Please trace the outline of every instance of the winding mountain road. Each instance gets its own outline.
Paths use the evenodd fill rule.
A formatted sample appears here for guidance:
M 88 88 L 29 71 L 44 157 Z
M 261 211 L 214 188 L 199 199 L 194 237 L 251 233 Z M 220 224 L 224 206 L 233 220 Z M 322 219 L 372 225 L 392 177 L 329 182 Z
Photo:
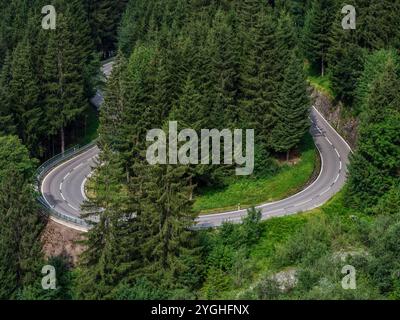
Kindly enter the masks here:
M 347 176 L 347 170 L 351 148 L 346 142 L 324 118 L 314 106 L 311 111 L 311 132 L 321 157 L 321 170 L 317 179 L 304 190 L 288 198 L 276 202 L 264 204 L 257 207 L 261 210 L 263 219 L 295 214 L 313 209 L 321 206 L 334 196 L 344 186 Z M 46 203 L 57 212 L 63 215 L 79 218 L 81 213 L 80 207 L 86 198 L 84 188 L 86 181 L 96 164 L 96 159 L 100 150 L 95 146 L 59 165 L 47 173 L 42 180 L 40 190 Z M 246 210 L 234 211 L 200 216 L 197 220 L 197 228 L 219 227 L 225 221 L 239 222 L 246 214 Z M 87 227 L 53 218 L 58 222 L 75 229 L 82 231 L 88 231 Z M 102 93 L 98 91 L 92 102 L 95 106 L 99 107 L 103 101 Z M 112 68 L 112 62 L 103 65 L 102 71 L 108 77 Z

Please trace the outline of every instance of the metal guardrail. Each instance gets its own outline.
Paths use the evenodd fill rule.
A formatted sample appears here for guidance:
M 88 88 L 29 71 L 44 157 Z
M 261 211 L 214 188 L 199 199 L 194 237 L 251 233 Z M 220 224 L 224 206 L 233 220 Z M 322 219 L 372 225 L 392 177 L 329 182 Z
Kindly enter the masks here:
M 63 221 L 77 225 L 86 228 L 90 228 L 90 224 L 83 219 L 69 215 L 58 212 L 52 207 L 49 204 L 41 193 L 41 185 L 45 176 L 52 170 L 60 164 L 65 162 L 71 159 L 77 155 L 86 151 L 90 149 L 96 145 L 97 141 L 96 140 L 86 145 L 81 147 L 77 146 L 71 148 L 67 150 L 63 153 L 56 156 L 50 159 L 45 162 L 37 169 L 36 174 L 36 184 L 37 190 L 40 194 L 37 199 L 37 200 L 46 214 L 50 215 Z
M 43 180 L 47 173 L 48 173 L 58 165 L 71 159 L 77 155 L 95 146 L 98 140 L 94 140 L 94 141 L 86 145 L 81 147 L 77 146 L 71 148 L 67 150 L 63 153 L 56 156 L 50 159 L 45 162 L 37 169 L 36 174 L 36 186 L 37 190 L 40 194 L 37 200 L 42 207 L 45 213 L 66 222 L 74 224 L 88 229 L 90 228 L 90 224 L 84 220 L 79 218 L 58 212 L 52 207 L 48 203 L 44 197 L 41 193 L 41 185 Z M 91 102 L 98 110 L 102 102 L 102 97 L 101 93 L 97 93 Z M 109 62 L 113 61 L 114 57 L 112 57 L 102 62 L 103 66 Z M 97 97 L 101 99 L 99 101 L 93 100 Z

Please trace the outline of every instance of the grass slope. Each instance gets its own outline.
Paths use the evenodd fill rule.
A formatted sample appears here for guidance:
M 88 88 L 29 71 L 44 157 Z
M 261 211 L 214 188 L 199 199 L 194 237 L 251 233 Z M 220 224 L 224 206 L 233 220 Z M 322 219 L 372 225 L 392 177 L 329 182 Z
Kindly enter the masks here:
M 296 165 L 290 166 L 286 164 L 282 165 L 276 175 L 257 178 L 247 177 L 237 177 L 224 188 L 214 188 L 212 187 L 201 190 L 195 200 L 194 209 L 197 213 L 204 214 L 232 210 L 237 209 L 239 205 L 242 209 L 261 204 L 282 199 L 292 195 L 300 191 L 309 181 L 313 173 L 318 158 L 312 138 L 309 134 L 300 147 L 301 156 L 300 160 Z

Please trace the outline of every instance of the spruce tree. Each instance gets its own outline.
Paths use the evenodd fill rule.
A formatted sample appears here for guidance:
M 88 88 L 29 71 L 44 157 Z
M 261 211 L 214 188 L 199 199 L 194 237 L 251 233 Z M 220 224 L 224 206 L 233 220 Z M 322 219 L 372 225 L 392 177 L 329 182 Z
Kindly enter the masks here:
M 93 228 L 87 233 L 85 243 L 87 247 L 81 258 L 81 265 L 84 269 L 78 291 L 79 296 L 88 299 L 103 299 L 108 297 L 113 289 L 120 281 L 125 280 L 130 274 L 134 274 L 139 265 L 141 265 L 139 239 L 137 235 L 137 223 L 138 207 L 133 199 L 128 199 L 126 189 L 122 183 L 124 179 L 124 171 L 118 153 L 113 152 L 108 145 L 101 145 L 102 152 L 99 159 L 102 164 L 96 171 L 92 179 L 95 186 L 95 194 L 83 207 L 84 213 L 83 217 L 93 224 Z
M 142 201 L 144 201 L 143 211 L 140 217 L 140 224 L 146 225 L 150 232 L 149 237 L 143 241 L 142 248 L 149 263 L 147 269 L 151 272 L 156 272 L 159 270 L 169 271 L 173 274 L 178 273 L 182 270 L 182 262 L 180 258 L 186 250 L 190 250 L 190 242 L 192 231 L 189 229 L 194 225 L 196 216 L 192 211 L 192 201 L 190 197 L 193 187 L 190 182 L 191 178 L 187 167 L 179 165 L 159 165 L 155 166 L 147 166 L 143 187 L 147 195 Z
M 40 142 L 40 138 L 43 131 L 43 116 L 39 100 L 40 89 L 37 77 L 33 65 L 31 53 L 31 48 L 26 38 L 19 43 L 13 53 L 11 68 L 11 78 L 9 84 L 9 103 L 12 108 L 13 118 L 14 116 L 17 131 L 22 140 L 34 154 L 40 154 L 40 148 L 38 148 Z
M 30 162 L 28 152 L 15 137 L 2 137 L 0 140 L 0 163 L 9 163 L 8 166 L 1 166 L 0 186 L 0 299 L 12 299 L 16 297 L 17 293 L 24 286 L 32 285 L 37 283 L 41 277 L 41 269 L 43 265 L 40 237 L 43 225 L 39 218 L 40 210 L 37 205 L 31 183 L 32 175 L 34 164 Z M 17 162 L 17 167 L 11 164 Z
M 277 38 L 274 18 L 272 16 L 270 11 L 269 13 L 259 15 L 259 20 L 254 31 L 254 36 L 245 48 L 246 53 L 242 58 L 242 66 L 240 86 L 240 102 L 242 117 L 242 123 L 246 126 L 255 130 L 257 144 L 266 150 L 270 147 L 270 133 L 275 121 L 273 111 L 275 106 L 278 86 L 280 77 L 279 70 L 279 55 L 277 45 Z
M 123 79 L 123 73 L 126 69 L 127 63 L 121 52 L 120 52 L 114 61 L 112 73 L 108 79 L 104 95 L 104 102 L 100 109 L 100 120 L 99 135 L 101 144 L 112 146 L 114 145 L 117 151 L 124 138 L 121 132 L 121 129 L 123 125 L 122 120 L 124 109 L 126 105 L 125 96 L 123 92 L 124 88 L 122 83 Z
M 398 180 L 398 169 L 400 165 L 399 133 L 400 127 L 400 96 L 397 88 L 399 87 L 399 79 L 394 66 L 393 61 L 389 60 L 383 74 L 379 75 L 373 83 L 370 95 L 364 108 L 365 111 L 362 117 L 363 121 L 360 129 L 358 146 L 357 150 L 352 159 L 349 171 L 348 203 L 360 209 L 364 209 L 376 205 L 380 197 L 390 190 Z
M 356 30 L 344 30 L 341 24 L 342 15 L 339 11 L 332 28 L 330 42 L 330 47 L 327 56 L 327 61 L 329 65 L 329 70 L 331 75 L 332 87 L 337 99 L 342 101 L 346 105 L 350 107 L 352 106 L 355 98 L 355 93 L 357 86 L 359 77 L 362 71 L 359 66 L 363 64 L 363 57 L 364 53 L 358 42 L 358 34 Z
M 92 36 L 95 40 L 98 51 L 102 52 L 104 58 L 108 58 L 113 50 L 115 50 L 116 46 L 117 33 L 120 20 L 126 6 L 127 0 L 85 0 L 85 4 L 92 32 Z
M 72 123 L 82 112 L 87 105 L 84 92 L 84 79 L 81 70 L 82 71 L 79 48 L 74 47 L 73 33 L 71 29 L 72 25 L 71 21 L 72 17 L 59 12 L 57 19 L 57 29 L 49 34 L 49 40 L 46 54 L 44 60 L 45 110 L 51 127 L 50 134 L 55 136 L 59 131 L 61 140 L 61 152 L 64 152 L 66 143 L 65 138 L 65 130 L 68 124 Z
M 323 77 L 325 73 L 327 55 L 330 43 L 329 42 L 329 36 L 335 16 L 335 4 L 333 0 L 313 0 L 310 9 L 307 13 L 303 33 L 303 49 L 306 56 L 309 60 L 314 69 L 318 71 Z
M 11 78 L 11 60 L 10 55 L 7 55 L 3 66 L 1 70 L 0 77 L 0 134 L 12 134 L 16 132 L 16 129 L 14 123 L 12 111 L 10 103 L 9 89 L 9 85 Z
M 310 112 L 310 101 L 307 92 L 307 85 L 305 76 L 302 65 L 302 60 L 294 53 L 292 53 L 291 60 L 286 70 L 281 90 L 279 91 L 277 105 L 274 111 L 277 121 L 272 133 L 272 145 L 274 150 L 278 152 L 287 152 L 287 160 L 289 160 L 290 152 L 294 147 L 298 145 L 310 126 L 308 117 Z
M 209 76 L 212 81 L 212 89 L 215 92 L 208 92 L 209 95 L 213 94 L 214 97 L 211 103 L 210 118 L 213 128 L 224 128 L 224 125 L 230 127 L 234 127 L 239 124 L 240 116 L 238 101 L 238 89 L 240 77 L 240 58 L 237 45 L 238 45 L 237 39 L 228 21 L 235 19 L 234 12 L 230 12 L 228 16 L 221 11 L 217 11 L 214 19 L 213 26 L 210 31 L 207 41 L 207 46 L 211 60 L 211 71 Z

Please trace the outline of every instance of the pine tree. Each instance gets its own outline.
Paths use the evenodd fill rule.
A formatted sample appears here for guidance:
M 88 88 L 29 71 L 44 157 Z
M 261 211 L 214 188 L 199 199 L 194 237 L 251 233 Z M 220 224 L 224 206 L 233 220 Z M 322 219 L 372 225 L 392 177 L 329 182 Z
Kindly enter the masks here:
M 324 77 L 329 44 L 329 36 L 332 24 L 335 17 L 335 8 L 333 0 L 313 0 L 310 9 L 307 13 L 303 33 L 303 49 L 306 56 L 310 61 L 311 65 Z
M 122 83 L 123 79 L 123 73 L 126 68 L 127 63 L 121 52 L 120 52 L 114 61 L 112 74 L 107 81 L 107 85 L 105 91 L 105 95 L 104 102 L 100 110 L 100 126 L 98 130 L 101 144 L 110 146 L 115 145 L 117 151 L 119 146 L 124 139 L 122 135 L 121 130 L 123 123 L 122 121 L 124 109 L 126 105 L 125 97 L 123 92 L 124 88 Z
M 126 5 L 127 0 L 85 0 L 86 8 L 88 14 L 92 32 L 92 35 L 96 41 L 97 50 L 103 52 L 103 58 L 109 57 L 112 51 L 115 50 L 116 46 L 117 31 L 121 17 Z
M 277 121 L 272 133 L 272 145 L 275 151 L 287 153 L 287 160 L 289 160 L 290 152 L 295 146 L 297 146 L 309 128 L 309 115 L 310 101 L 307 92 L 307 84 L 302 65 L 302 60 L 297 57 L 296 53 L 292 53 L 291 60 L 286 70 L 283 84 L 278 96 L 278 101 L 276 109 L 274 111 Z
M 270 132 L 274 125 L 274 117 L 273 112 L 276 102 L 276 98 L 280 75 L 279 72 L 279 55 L 277 49 L 277 40 L 275 22 L 270 12 L 266 14 L 260 14 L 256 29 L 252 30 L 255 34 L 246 48 L 246 53 L 242 58 L 242 66 L 240 88 L 240 102 L 242 117 L 242 123 L 246 126 L 255 130 L 257 144 L 266 150 L 270 147 Z
M 277 43 L 277 51 L 279 52 L 278 59 L 279 59 L 278 64 L 279 72 L 278 70 L 279 80 L 282 83 L 285 71 L 290 62 L 294 48 L 296 48 L 297 44 L 297 40 L 298 32 L 294 27 L 293 19 L 290 15 L 286 13 L 282 13 L 278 20 L 278 24 L 276 33 Z
M 40 154 L 39 143 L 43 128 L 42 115 L 39 99 L 40 88 L 32 62 L 31 51 L 31 47 L 26 39 L 18 44 L 13 54 L 11 66 L 11 78 L 9 84 L 9 104 L 14 107 L 12 109 L 17 131 L 23 142 L 36 154 Z
M 14 123 L 12 111 L 10 103 L 9 89 L 9 85 L 11 78 L 11 60 L 10 55 L 7 55 L 3 66 L 1 70 L 0 77 L 0 134 L 6 135 L 7 134 L 12 134 L 16 132 L 16 129 Z
M 99 161 L 103 164 L 98 167 L 94 176 L 95 194 L 84 206 L 85 213 L 83 217 L 89 221 L 94 221 L 92 229 L 87 233 L 85 243 L 88 249 L 82 254 L 81 264 L 84 270 L 78 292 L 81 297 L 88 299 L 103 299 L 108 297 L 115 286 L 131 274 L 135 273 L 136 269 L 141 265 L 142 261 L 139 249 L 140 238 L 137 237 L 137 224 L 138 206 L 134 199 L 129 199 L 122 183 L 124 179 L 124 171 L 117 153 L 113 152 L 108 145 L 101 145 L 102 152 Z
M 357 0 L 356 4 L 357 12 L 357 31 L 359 39 L 359 45 L 365 48 L 372 49 L 380 49 L 398 46 L 400 37 L 400 19 L 398 14 L 397 14 L 400 9 L 400 3 L 394 0 L 370 1 L 366 0 Z
M 361 71 L 359 66 L 363 64 L 363 57 L 364 53 L 362 49 L 358 44 L 357 33 L 355 30 L 344 30 L 341 24 L 341 20 L 343 16 L 340 11 L 333 25 L 331 33 L 330 46 L 327 56 L 327 60 L 331 76 L 332 88 L 336 95 L 337 99 L 341 101 L 350 107 L 352 106 L 355 98 L 355 93 L 358 81 Z
M 49 40 L 46 54 L 44 58 L 44 64 L 45 108 L 51 128 L 50 134 L 53 135 L 60 131 L 61 143 L 61 151 L 64 152 L 66 143 L 65 138 L 65 132 L 66 126 L 75 120 L 82 112 L 86 106 L 84 90 L 84 82 L 83 75 L 79 72 L 82 71 L 79 48 L 74 47 L 73 33 L 71 30 L 71 17 L 59 13 L 57 17 L 57 29 L 49 34 Z
M 100 65 L 97 54 L 95 52 L 95 46 L 90 27 L 90 11 L 88 18 L 88 14 L 85 10 L 84 5 L 82 0 L 71 0 L 66 3 L 65 15 L 74 18 L 69 20 L 69 27 L 72 33 L 71 41 L 74 48 L 79 56 L 79 63 L 76 67 L 80 69 L 76 71 L 83 75 L 85 94 L 90 99 L 94 94 L 94 87 L 99 83 L 96 83 L 96 78 Z
M 192 211 L 192 201 L 190 197 L 193 187 L 190 183 L 191 179 L 187 166 L 160 165 L 158 166 L 147 166 L 143 187 L 147 195 L 142 201 L 144 201 L 143 211 L 140 217 L 140 224 L 146 226 L 150 232 L 149 237 L 142 243 L 142 249 L 145 254 L 149 264 L 147 268 L 150 272 L 156 272 L 159 270 L 170 271 L 172 274 L 181 272 L 182 265 L 182 261 L 179 259 L 185 251 L 190 249 L 191 227 L 193 226 L 196 215 Z
M 180 60 L 181 54 L 176 42 L 173 34 L 176 30 L 169 31 L 167 26 L 163 24 L 157 43 L 157 68 L 155 100 L 156 105 L 156 109 L 160 111 L 160 120 L 167 119 L 172 107 L 177 104 L 182 87 L 181 83 L 186 79 L 181 79 L 181 77 L 183 68 Z
M 39 218 L 39 209 L 36 204 L 34 193 L 31 184 L 31 177 L 32 171 L 28 167 L 34 168 L 34 163 L 29 163 L 29 155 L 27 150 L 20 143 L 16 138 L 8 137 L 0 138 L 0 163 L 12 161 L 18 161 L 12 157 L 23 158 L 16 168 L 9 164 L 8 171 L 6 167 L 2 166 L 2 173 L 0 177 L 0 292 L 0 299 L 11 299 L 16 297 L 17 291 L 22 289 L 22 287 L 35 284 L 41 277 L 41 269 L 43 265 L 40 237 L 43 225 Z M 18 156 L 16 151 L 12 148 L 18 149 Z M 9 155 L 13 152 L 13 156 Z
M 23 145 L 20 139 L 16 136 L 0 136 L 0 181 L 7 178 L 5 177 L 13 170 L 20 175 L 25 179 L 30 181 L 33 175 L 36 168 L 37 162 L 29 158 L 29 152 L 26 146 Z
M 365 57 L 364 69 L 360 77 L 354 94 L 356 98 L 355 108 L 358 113 L 369 110 L 363 110 L 367 105 L 367 101 L 371 94 L 372 84 L 380 75 L 384 73 L 389 60 L 393 61 L 397 70 L 400 70 L 400 61 L 398 56 L 395 50 L 386 50 L 382 49 L 374 52 Z
M 131 167 L 134 160 L 139 158 L 146 142 L 146 135 L 149 130 L 161 127 L 161 122 L 162 110 L 159 110 L 155 99 L 156 77 L 156 52 L 154 46 L 149 46 L 141 45 L 136 47 L 129 60 L 126 72 L 124 72 L 123 81 L 123 92 L 126 103 L 123 110 L 122 125 L 121 132 L 124 139 L 119 148 L 126 172 L 127 182 L 132 174 Z
M 180 97 L 178 104 L 173 110 L 170 116 L 170 121 L 177 121 L 178 125 L 181 129 L 190 128 L 199 131 L 204 128 L 207 128 L 207 119 L 208 117 L 206 107 L 203 102 L 203 97 L 196 86 L 191 74 L 189 75 L 184 86 L 182 94 Z
M 398 180 L 398 169 L 400 166 L 400 150 L 399 146 L 400 142 L 398 133 L 400 129 L 400 96 L 397 88 L 399 87 L 399 79 L 393 61 L 389 60 L 386 65 L 385 71 L 373 82 L 371 92 L 364 108 L 363 123 L 360 129 L 358 147 L 356 152 L 351 161 L 348 192 L 348 203 L 360 209 L 365 209 L 376 205 L 380 197 L 390 190 Z
M 229 24 L 229 19 L 234 19 L 237 17 L 232 17 L 235 13 L 231 11 L 227 17 L 222 11 L 217 11 L 214 19 L 213 26 L 210 30 L 206 46 L 209 50 L 209 55 L 211 58 L 211 62 L 209 78 L 212 80 L 211 87 L 209 91 L 214 90 L 214 92 L 207 92 L 210 97 L 214 96 L 213 100 L 210 104 L 211 109 L 209 115 L 212 127 L 222 129 L 224 124 L 229 127 L 234 127 L 239 124 L 240 114 L 238 104 L 238 92 L 240 73 L 240 59 L 237 44 L 237 38 L 234 34 L 232 28 Z

